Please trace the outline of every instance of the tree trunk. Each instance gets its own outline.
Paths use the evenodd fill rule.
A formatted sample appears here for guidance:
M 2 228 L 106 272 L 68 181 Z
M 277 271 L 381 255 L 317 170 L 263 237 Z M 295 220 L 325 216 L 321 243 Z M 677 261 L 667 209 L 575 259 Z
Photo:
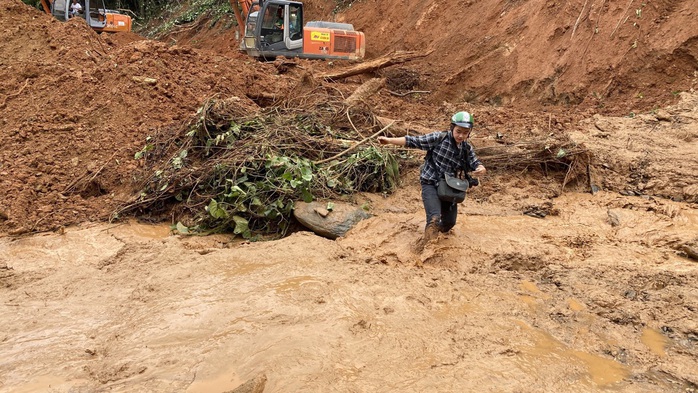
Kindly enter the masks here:
M 384 87 L 386 83 L 386 78 L 374 78 L 363 84 L 350 95 L 344 102 L 347 107 L 351 107 L 355 105 L 376 93 Z
M 408 52 L 394 53 L 369 61 L 357 65 L 348 69 L 336 72 L 328 73 L 321 76 L 328 81 L 332 81 L 345 78 L 352 76 L 376 71 L 376 70 L 396 64 L 403 63 L 418 58 L 427 56 L 433 52 L 433 50 L 428 51 L 430 52 L 424 53 Z

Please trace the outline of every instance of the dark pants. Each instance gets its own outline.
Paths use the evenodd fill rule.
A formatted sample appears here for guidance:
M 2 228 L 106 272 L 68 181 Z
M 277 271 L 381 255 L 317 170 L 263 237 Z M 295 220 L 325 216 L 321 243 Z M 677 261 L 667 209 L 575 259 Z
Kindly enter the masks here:
M 437 190 L 436 185 L 429 183 L 421 182 L 422 192 L 422 198 L 426 214 L 427 226 L 431 223 L 435 223 L 441 232 L 447 232 L 455 225 L 457 216 L 457 203 L 445 202 L 440 200 L 437 194 Z

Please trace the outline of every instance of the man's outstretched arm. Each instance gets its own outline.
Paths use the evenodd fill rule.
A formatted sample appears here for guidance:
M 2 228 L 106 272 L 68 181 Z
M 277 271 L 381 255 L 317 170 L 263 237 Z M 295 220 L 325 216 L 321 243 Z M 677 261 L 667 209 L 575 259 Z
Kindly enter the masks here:
M 391 144 L 401 146 L 405 146 L 406 144 L 406 138 L 404 137 L 390 137 L 380 136 L 377 138 L 379 143 L 384 145 L 387 144 Z

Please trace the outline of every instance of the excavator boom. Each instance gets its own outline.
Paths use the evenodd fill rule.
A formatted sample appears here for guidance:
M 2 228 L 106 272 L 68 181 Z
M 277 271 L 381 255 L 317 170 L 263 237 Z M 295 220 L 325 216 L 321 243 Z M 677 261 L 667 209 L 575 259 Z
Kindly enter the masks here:
M 41 0 L 41 3 L 42 7 L 47 14 L 51 15 L 51 7 L 53 3 L 53 0 Z
M 245 21 L 250 13 L 253 6 L 253 0 L 230 0 L 231 7 L 235 15 L 239 30 L 241 38 L 245 33 Z M 259 3 L 257 1 L 257 6 Z

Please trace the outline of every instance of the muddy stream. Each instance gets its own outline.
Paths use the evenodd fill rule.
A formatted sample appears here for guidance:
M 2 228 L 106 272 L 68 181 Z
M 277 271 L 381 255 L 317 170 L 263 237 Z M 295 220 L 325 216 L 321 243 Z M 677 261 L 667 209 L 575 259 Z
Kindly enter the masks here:
M 472 201 L 462 206 L 455 230 L 416 251 L 422 225 L 417 192 L 409 188 L 395 196 L 405 208 L 397 209 L 395 203 L 374 201 L 374 217 L 359 223 L 347 236 L 334 242 L 303 231 L 274 242 L 245 243 L 227 236 L 189 237 L 170 236 L 169 227 L 137 224 L 99 224 L 66 229 L 64 233 L 0 239 L 1 315 L 0 392 L 225 392 L 264 372 L 268 379 L 265 392 L 313 391 L 361 392 L 384 391 L 417 392 L 491 391 L 542 392 L 572 391 L 685 392 L 696 384 L 696 264 L 668 247 L 674 238 L 698 233 L 698 213 L 676 202 L 604 193 L 593 195 L 568 193 L 553 201 L 560 214 L 539 219 L 511 211 L 506 204 Z M 621 223 L 614 227 L 606 221 L 610 210 Z

